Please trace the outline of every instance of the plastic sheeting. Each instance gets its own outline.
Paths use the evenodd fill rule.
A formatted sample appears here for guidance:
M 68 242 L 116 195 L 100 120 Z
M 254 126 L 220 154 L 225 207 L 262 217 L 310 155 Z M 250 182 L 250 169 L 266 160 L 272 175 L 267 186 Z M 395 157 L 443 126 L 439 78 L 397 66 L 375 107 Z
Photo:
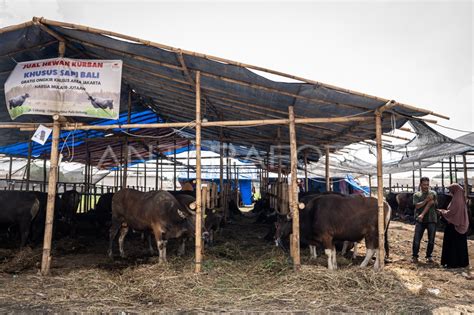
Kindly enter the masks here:
M 374 97 L 361 95 L 320 84 L 276 82 L 265 78 L 243 67 L 224 63 L 210 58 L 183 52 L 182 57 L 187 69 L 193 78 L 197 70 L 201 72 L 201 88 L 204 99 L 202 113 L 209 121 L 220 120 L 222 115 L 229 120 L 271 118 L 288 118 L 288 107 L 294 105 L 296 117 L 336 117 L 354 115 L 372 115 L 375 109 L 385 104 L 383 100 Z M 132 105 L 134 111 L 141 111 L 145 107 L 151 109 L 168 121 L 193 121 L 195 117 L 194 107 L 195 97 L 193 87 L 183 69 L 178 51 L 167 50 L 123 40 L 117 38 L 76 29 L 72 26 L 66 27 L 48 25 L 47 27 L 67 41 L 66 57 L 88 59 L 123 59 L 123 72 L 121 106 L 122 115 L 126 111 L 128 95 L 128 91 L 133 90 Z M 57 57 L 58 41 L 36 24 L 12 31 L 0 33 L 0 87 L 4 86 L 5 81 L 17 62 Z M 329 141 L 332 146 L 339 147 L 364 139 L 372 139 L 376 136 L 373 126 L 352 122 L 297 126 L 297 137 L 299 142 L 321 146 Z M 275 141 L 277 127 L 268 125 L 249 128 L 225 128 L 225 134 L 234 145 L 253 146 L 259 151 L 267 151 L 269 143 L 247 140 L 256 137 Z M 12 130 L 0 133 L 0 145 L 14 144 L 28 139 L 28 133 Z M 423 116 L 421 112 L 394 107 L 393 111 L 405 116 L 397 116 L 396 127 L 400 127 L 412 116 Z M 219 128 L 203 128 L 203 140 L 218 140 Z M 0 98 L 0 121 L 6 122 L 10 121 L 4 98 Z M 51 120 L 44 116 L 22 116 L 17 121 L 46 122 Z M 391 121 L 386 118 L 383 122 L 383 132 L 391 130 L 393 126 Z M 319 158 L 317 151 L 312 151 L 308 159 L 316 162 Z M 287 128 L 282 128 L 282 139 L 289 139 Z M 77 118 L 78 122 L 91 122 L 91 119 Z M 190 134 L 194 135 L 194 129 L 186 129 Z M 285 149 L 286 156 L 289 149 Z

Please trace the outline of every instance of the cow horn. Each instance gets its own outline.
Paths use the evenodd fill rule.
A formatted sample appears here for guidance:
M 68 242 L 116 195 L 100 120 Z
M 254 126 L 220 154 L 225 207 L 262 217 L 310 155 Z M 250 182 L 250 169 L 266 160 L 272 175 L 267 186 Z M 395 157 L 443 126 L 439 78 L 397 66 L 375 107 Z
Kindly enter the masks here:
M 286 217 L 288 221 L 292 219 L 291 213 L 288 213 L 286 216 Z
M 305 208 L 305 204 L 303 202 L 299 202 L 301 203 L 298 203 L 298 207 L 301 211 L 302 210 Z
M 195 210 L 196 208 L 196 202 L 192 202 L 189 204 L 189 208 L 192 210 Z

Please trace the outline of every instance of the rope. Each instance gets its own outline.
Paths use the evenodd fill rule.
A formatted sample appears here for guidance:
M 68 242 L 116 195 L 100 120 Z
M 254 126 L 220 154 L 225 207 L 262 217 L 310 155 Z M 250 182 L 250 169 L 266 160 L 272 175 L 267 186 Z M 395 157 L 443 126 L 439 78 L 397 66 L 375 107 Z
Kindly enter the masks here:
M 449 129 L 455 131 L 466 133 L 471 133 L 474 131 L 468 131 L 455 128 L 442 125 L 438 123 L 431 123 L 438 126 L 439 126 L 443 128 Z
M 140 135 L 133 134 L 122 129 L 121 132 L 129 136 L 142 138 L 159 139 L 168 137 L 182 131 L 184 129 L 188 127 L 194 123 L 196 121 L 193 121 L 189 124 L 185 126 L 184 126 L 179 129 L 175 129 L 171 132 L 165 135 L 158 136 Z

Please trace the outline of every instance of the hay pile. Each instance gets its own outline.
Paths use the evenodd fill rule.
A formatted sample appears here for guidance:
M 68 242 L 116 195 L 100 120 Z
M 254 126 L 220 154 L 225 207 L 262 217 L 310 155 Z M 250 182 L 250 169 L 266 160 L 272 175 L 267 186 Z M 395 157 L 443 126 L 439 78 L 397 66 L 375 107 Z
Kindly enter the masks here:
M 324 256 L 309 262 L 307 250 L 302 250 L 303 262 L 302 270 L 295 274 L 285 254 L 279 249 L 261 239 L 266 233 L 265 226 L 251 225 L 250 219 L 242 218 L 233 224 L 229 225 L 218 238 L 216 246 L 206 251 L 202 274 L 194 275 L 193 249 L 184 257 L 176 257 L 174 249 L 170 247 L 168 264 L 159 266 L 157 257 L 143 258 L 146 248 L 141 242 L 129 241 L 126 247 L 132 255 L 131 259 L 111 261 L 105 255 L 106 243 L 102 242 L 89 251 L 104 253 L 92 255 L 88 253 L 73 254 L 53 260 L 52 276 L 44 278 L 37 275 L 35 268 L 14 278 L 10 275 L 0 273 L 0 312 L 15 310 L 50 311 L 124 312 L 217 311 L 299 311 L 376 312 L 415 312 L 432 309 L 439 305 L 449 305 L 445 298 L 447 288 L 442 287 L 443 293 L 438 302 L 426 290 L 426 285 L 416 295 L 405 287 L 404 282 L 409 281 L 410 273 L 403 278 L 389 267 L 384 273 L 376 273 L 369 269 L 360 269 L 344 258 L 338 256 L 338 264 L 343 268 L 332 273 L 326 269 L 326 260 Z M 472 297 L 467 293 L 454 302 L 459 304 Z M 130 249 L 144 248 L 137 256 Z

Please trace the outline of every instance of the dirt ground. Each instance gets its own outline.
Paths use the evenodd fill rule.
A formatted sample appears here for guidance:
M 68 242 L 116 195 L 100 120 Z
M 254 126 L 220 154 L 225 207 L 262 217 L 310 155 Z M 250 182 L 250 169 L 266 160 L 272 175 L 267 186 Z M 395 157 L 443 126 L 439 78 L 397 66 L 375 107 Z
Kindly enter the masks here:
M 309 249 L 302 249 L 302 268 L 300 272 L 294 272 L 284 252 L 262 238 L 267 232 L 267 226 L 253 224 L 254 219 L 242 217 L 228 225 L 217 238 L 216 245 L 206 251 L 202 274 L 194 275 L 192 242 L 185 257 L 176 257 L 176 246 L 170 241 L 169 262 L 164 265 L 157 264 L 158 258 L 147 255 L 146 244 L 137 236 L 128 238 L 124 246 L 130 258 L 110 260 L 106 255 L 107 241 L 103 239 L 83 238 L 76 240 L 65 239 L 55 242 L 51 276 L 43 277 L 38 274 L 41 252 L 40 248 L 22 250 L 0 249 L 0 313 L 17 312 L 128 312 L 135 313 L 150 312 L 189 312 L 193 313 L 258 311 L 263 312 L 405 312 L 461 313 L 474 312 L 474 280 L 468 280 L 461 274 L 467 270 L 443 270 L 438 263 L 430 265 L 423 263 L 415 265 L 409 262 L 414 226 L 394 221 L 390 227 L 391 252 L 392 262 L 388 264 L 383 272 L 374 272 L 371 268 L 359 269 L 362 256 L 353 261 L 338 256 L 339 271 L 327 271 L 325 255 L 314 261 L 309 261 Z M 434 259 L 439 262 L 443 232 L 437 232 Z M 474 242 L 471 238 L 469 245 L 471 267 L 474 265 Z M 426 247 L 426 234 L 421 249 L 421 255 Z M 362 247 L 359 256 L 366 252 Z

